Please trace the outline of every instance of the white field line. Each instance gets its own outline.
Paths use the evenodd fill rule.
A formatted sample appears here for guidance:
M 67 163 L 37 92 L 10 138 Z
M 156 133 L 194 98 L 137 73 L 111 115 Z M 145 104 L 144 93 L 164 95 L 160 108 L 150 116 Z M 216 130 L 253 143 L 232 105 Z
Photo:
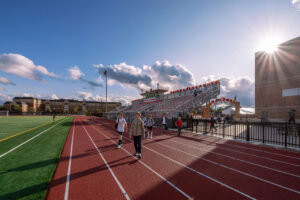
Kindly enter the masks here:
M 29 139 L 13 148 L 6 152 L 0 155 L 0 159 L 1 158 L 17 149 L 27 143 L 39 136 L 43 134 L 53 128 L 67 119 L 66 117 L 65 119 L 64 119 L 60 122 L 52 126 L 38 134 Z
M 295 193 L 300 194 L 300 191 L 295 190 L 281 185 L 264 179 L 262 178 L 257 177 L 253 175 L 241 171 L 227 166 L 210 160 L 200 157 L 184 151 L 180 150 L 177 149 L 164 144 L 156 143 L 158 144 L 174 150 L 177 151 L 178 151 L 196 158 L 198 158 L 205 161 L 216 165 L 230 170 L 236 172 L 253 178 L 270 184 L 278 187 Z M 146 148 L 150 150 L 151 151 L 155 151 L 147 147 L 144 148 Z
M 65 191 L 64 200 L 68 200 L 69 192 L 69 184 L 70 180 L 71 166 L 72 159 L 73 147 L 74 134 L 75 130 L 75 125 L 73 127 L 72 137 L 71 141 L 70 154 L 68 168 L 67 176 L 66 181 Z M 73 123 L 75 124 L 75 119 L 74 117 L 74 121 Z
M 93 140 L 84 126 L 83 127 L 81 121 L 80 123 L 81 125 L 84 129 L 87 135 L 91 141 L 98 153 L 102 159 L 105 163 L 106 166 L 110 172 L 116 182 L 121 190 L 123 194 L 127 200 L 130 200 L 130 198 L 121 184 L 111 168 L 110 167 L 106 160 L 102 154 L 99 149 L 96 145 Z
M 238 190 L 227 185 L 226 184 L 219 181 L 205 174 L 200 172 L 185 165 L 164 155 L 149 148 L 145 146 L 143 147 L 163 157 L 168 159 L 181 166 L 190 170 L 206 178 L 223 186 L 244 196 L 250 199 L 254 200 L 256 199 Z M 127 138 L 128 137 L 123 136 L 127 140 L 132 142 L 133 141 Z M 107 137 L 107 136 L 99 131 L 99 132 Z M 99 129 L 94 128 L 97 130 Z
M 224 154 L 211 151 L 201 147 L 185 144 L 175 141 L 169 140 L 167 141 L 171 142 L 176 143 L 181 145 L 190 147 L 196 149 L 213 154 L 225 157 L 242 162 L 253 165 L 260 167 L 277 172 L 292 176 L 299 178 L 300 178 L 300 176 L 295 174 L 291 173 L 276 169 L 262 165 L 248 161 L 241 159 L 230 156 Z
M 132 154 L 122 147 L 120 148 L 127 153 L 127 154 L 131 156 L 139 162 L 148 169 L 159 177 L 167 183 L 172 187 L 175 189 L 190 200 L 190 199 L 194 199 L 188 195 L 179 188 L 162 176 L 157 172 L 150 167 L 146 164 L 132 155 Z M 101 131 L 97 129 L 92 125 L 90 123 L 90 127 L 91 126 L 98 132 L 104 136 L 108 139 L 113 143 L 116 144 L 116 142 L 112 140 L 107 136 L 101 132 Z

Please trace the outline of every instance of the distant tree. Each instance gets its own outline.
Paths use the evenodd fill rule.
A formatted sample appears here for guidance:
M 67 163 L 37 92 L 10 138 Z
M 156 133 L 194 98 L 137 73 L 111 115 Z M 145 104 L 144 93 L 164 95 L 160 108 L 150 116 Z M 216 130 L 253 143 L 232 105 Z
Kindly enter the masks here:
M 78 107 L 76 106 L 73 108 L 73 112 L 77 114 L 78 112 Z
M 5 110 L 4 106 L 2 104 L 0 107 L 0 110 Z
M 34 112 L 34 108 L 30 106 L 29 108 L 28 106 L 28 112 Z
M 14 112 L 21 113 L 22 112 L 22 108 L 18 105 L 13 105 L 12 108 L 13 113 Z

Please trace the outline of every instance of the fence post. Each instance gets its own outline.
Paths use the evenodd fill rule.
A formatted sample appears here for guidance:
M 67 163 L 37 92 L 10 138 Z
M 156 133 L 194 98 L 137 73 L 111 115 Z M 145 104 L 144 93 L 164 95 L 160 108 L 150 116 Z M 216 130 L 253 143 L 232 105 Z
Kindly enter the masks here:
M 194 119 L 192 119 L 192 134 L 194 130 Z
M 262 129 L 263 144 L 264 142 L 265 144 L 265 135 L 264 131 L 265 133 L 264 128 L 264 123 L 262 126 L 263 131 Z
M 207 121 L 205 119 L 205 130 L 204 132 L 206 135 L 207 131 Z
M 196 133 L 198 133 L 198 125 L 199 121 L 196 121 Z
M 299 131 L 295 134 L 299 134 L 297 135 L 298 137 L 298 145 L 300 149 L 300 124 L 297 129 Z
M 222 130 L 223 138 L 225 138 L 225 122 L 223 120 L 223 125 Z
M 234 139 L 236 139 L 236 124 L 238 123 L 234 122 L 235 128 Z
M 249 123 L 247 123 L 246 137 L 246 140 L 249 141 L 250 137 Z
M 288 127 L 286 122 L 285 127 L 285 148 L 287 148 L 287 141 Z

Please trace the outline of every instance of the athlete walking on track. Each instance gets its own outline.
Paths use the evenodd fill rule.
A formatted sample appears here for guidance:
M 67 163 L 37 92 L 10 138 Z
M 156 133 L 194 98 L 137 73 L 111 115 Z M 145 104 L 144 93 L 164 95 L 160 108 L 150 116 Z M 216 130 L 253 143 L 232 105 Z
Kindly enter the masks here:
M 152 139 L 153 133 L 153 131 L 154 119 L 153 119 L 151 114 L 149 114 L 148 117 L 147 122 L 146 122 L 148 134 L 147 138 Z
M 126 121 L 123 117 L 123 113 L 120 113 L 118 118 L 116 122 L 117 124 L 117 131 L 119 135 L 119 139 L 118 148 L 120 148 L 121 147 L 123 143 L 122 138 L 123 133 L 126 132 L 127 132 L 127 125 Z
M 144 123 L 141 118 L 141 115 L 138 111 L 136 114 L 136 119 L 132 122 L 129 133 L 130 139 L 133 135 L 134 145 L 136 152 L 134 155 L 135 156 L 137 155 L 139 160 L 141 157 L 142 142 L 141 144 L 142 137 L 142 135 L 144 139 L 145 138 L 145 134 Z

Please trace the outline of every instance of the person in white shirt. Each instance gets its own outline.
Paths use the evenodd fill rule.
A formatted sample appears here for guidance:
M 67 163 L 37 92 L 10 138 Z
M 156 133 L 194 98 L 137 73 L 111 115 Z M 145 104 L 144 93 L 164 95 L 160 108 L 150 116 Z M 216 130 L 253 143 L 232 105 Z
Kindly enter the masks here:
M 147 117 L 143 114 L 142 113 L 142 118 L 141 118 L 144 123 L 145 134 L 149 134 L 147 132 L 147 125 L 146 127 L 147 123 Z
M 163 125 L 165 130 L 167 130 L 168 129 L 167 124 L 167 116 L 166 118 L 165 114 L 164 112 L 162 119 L 162 125 Z
M 127 132 L 127 123 L 125 119 L 123 117 L 123 113 L 120 113 L 118 119 L 116 120 L 117 126 L 117 131 L 119 135 L 119 139 L 118 148 L 120 148 L 121 147 L 123 143 L 122 140 L 122 136 L 124 132 Z
M 152 139 L 153 133 L 153 126 L 155 122 L 154 123 L 154 119 L 153 119 L 151 114 L 149 114 L 147 120 L 146 124 L 147 126 L 148 134 L 147 138 Z

